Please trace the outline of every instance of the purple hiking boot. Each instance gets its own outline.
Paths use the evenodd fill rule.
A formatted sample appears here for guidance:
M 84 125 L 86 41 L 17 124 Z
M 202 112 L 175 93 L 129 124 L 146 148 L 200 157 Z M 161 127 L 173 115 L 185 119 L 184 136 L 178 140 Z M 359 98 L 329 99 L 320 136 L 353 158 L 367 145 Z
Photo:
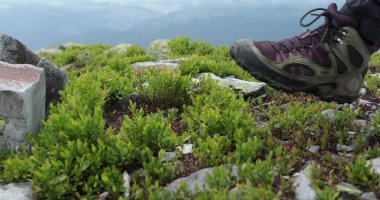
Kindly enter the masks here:
M 357 98 L 365 76 L 368 70 L 368 62 L 373 52 L 372 48 L 367 45 L 357 31 L 358 22 L 354 19 L 338 12 L 336 4 L 331 4 L 327 9 L 319 8 L 310 11 L 303 16 L 300 23 L 302 27 L 307 27 L 317 21 L 320 17 L 324 16 L 326 20 L 324 24 L 315 30 L 308 30 L 300 35 L 277 42 L 266 41 L 240 40 L 235 43 L 230 49 L 230 54 L 240 67 L 247 71 L 258 80 L 268 83 L 269 86 L 289 92 L 305 92 L 314 94 L 327 101 L 348 102 L 352 102 Z M 309 23 L 304 25 L 304 19 L 310 15 L 317 17 Z M 319 14 L 313 13 L 323 11 Z

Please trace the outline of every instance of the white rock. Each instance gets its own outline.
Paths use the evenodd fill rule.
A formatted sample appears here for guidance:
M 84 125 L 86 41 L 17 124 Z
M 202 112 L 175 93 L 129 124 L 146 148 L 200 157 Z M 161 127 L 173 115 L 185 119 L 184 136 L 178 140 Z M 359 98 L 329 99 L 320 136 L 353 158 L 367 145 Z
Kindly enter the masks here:
M 0 200 L 32 200 L 36 199 L 34 197 L 33 188 L 31 184 L 32 183 L 10 183 L 12 184 L 4 185 L 0 185 Z
M 360 197 L 360 199 L 365 200 L 378 200 L 378 199 L 375 193 L 373 192 L 369 192 L 371 193 L 363 193 Z
M 374 172 L 380 175 L 380 158 L 377 158 L 369 161 L 367 161 L 367 165 L 370 165 L 372 162 L 372 168 L 373 172 Z
M 219 85 L 230 88 L 235 91 L 239 91 L 243 93 L 245 97 L 250 97 L 248 96 L 256 95 L 262 91 L 267 85 L 266 83 L 260 82 L 254 82 L 246 81 L 230 77 L 224 78 L 219 77 L 212 73 L 202 73 L 196 76 L 197 79 L 201 79 L 203 77 L 209 77 L 214 80 L 218 81 Z
M 349 145 L 351 146 L 337 144 L 337 151 L 344 152 L 351 152 L 355 150 L 356 145 Z
M 110 193 L 109 192 L 105 192 L 101 194 L 100 194 L 97 200 L 107 200 L 110 195 Z
M 137 72 L 141 72 L 147 69 L 168 69 L 176 71 L 179 66 L 180 62 L 187 59 L 181 58 L 180 59 L 168 60 L 159 61 L 155 62 L 141 62 L 135 63 L 131 65 Z
M 27 147 L 27 133 L 29 132 L 33 134 L 37 133 L 41 127 L 41 122 L 45 117 L 46 84 L 44 69 L 35 67 L 31 65 L 12 65 L 4 62 L 0 62 L 0 118 L 5 124 L 0 133 L 0 148 L 8 148 L 16 150 L 19 145 Z
M 184 144 L 182 152 L 184 154 L 191 154 L 193 151 L 193 144 Z
M 178 179 L 167 185 L 167 189 L 170 193 L 174 193 L 175 192 L 180 188 L 181 182 L 182 182 L 187 185 L 191 193 L 194 194 L 197 192 L 207 191 L 209 187 L 207 183 L 206 182 L 206 178 L 208 174 L 212 174 L 214 168 L 205 168 L 186 177 Z M 238 173 L 238 169 L 237 166 L 232 166 L 231 175 L 232 176 L 236 177 Z M 200 190 L 197 191 L 196 188 Z
M 131 178 L 128 172 L 124 172 L 123 175 L 123 182 L 124 180 L 123 186 L 125 189 L 125 193 L 124 195 L 126 199 L 127 197 L 128 199 L 130 190 L 131 184 L 130 186 L 131 182 Z
M 293 182 L 293 186 L 297 189 L 295 189 L 296 199 L 301 200 L 315 200 L 316 198 L 316 194 L 313 188 L 312 189 L 312 184 L 310 178 L 310 176 L 313 165 L 316 165 L 313 163 L 306 165 L 305 169 L 300 172 L 293 175 L 295 177 Z

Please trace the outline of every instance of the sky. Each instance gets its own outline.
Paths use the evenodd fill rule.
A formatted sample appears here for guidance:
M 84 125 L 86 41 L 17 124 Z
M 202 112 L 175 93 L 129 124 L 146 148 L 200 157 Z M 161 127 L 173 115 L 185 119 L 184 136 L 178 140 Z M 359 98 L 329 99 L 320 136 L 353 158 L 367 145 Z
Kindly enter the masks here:
M 330 1 L 325 0 L 200 0 L 0 0 L 0 31 L 17 38 L 34 50 L 43 47 L 69 42 L 73 42 L 89 44 L 100 43 L 116 44 L 121 43 L 131 43 L 146 46 L 155 39 L 162 38 L 172 38 L 178 36 L 188 36 L 196 40 L 205 40 L 211 43 L 228 45 L 234 40 L 243 37 L 252 37 L 260 39 L 274 40 L 301 32 L 302 28 L 298 26 L 299 18 L 308 10 L 319 7 L 326 7 Z M 340 6 L 344 1 L 338 0 Z

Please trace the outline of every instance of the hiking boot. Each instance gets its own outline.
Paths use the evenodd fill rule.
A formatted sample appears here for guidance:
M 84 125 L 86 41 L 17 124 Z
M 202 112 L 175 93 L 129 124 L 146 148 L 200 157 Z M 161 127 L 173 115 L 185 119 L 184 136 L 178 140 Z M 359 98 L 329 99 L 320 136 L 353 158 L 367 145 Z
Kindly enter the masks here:
M 364 78 L 368 70 L 368 62 L 373 52 L 357 31 L 358 22 L 354 19 L 338 12 L 336 4 L 331 4 L 327 9 L 319 8 L 311 10 L 303 16 L 300 22 L 301 26 L 307 27 L 314 23 L 321 17 L 325 17 L 325 23 L 321 26 L 314 30 L 308 30 L 300 35 L 277 42 L 266 41 L 240 40 L 235 43 L 230 49 L 230 54 L 237 64 L 257 79 L 266 83 L 273 88 L 283 90 L 287 92 L 305 92 L 314 94 L 327 101 L 336 101 L 341 103 L 354 101 L 358 96 Z M 309 23 L 305 25 L 304 21 L 310 14 L 317 17 Z M 316 15 L 315 12 L 323 12 Z

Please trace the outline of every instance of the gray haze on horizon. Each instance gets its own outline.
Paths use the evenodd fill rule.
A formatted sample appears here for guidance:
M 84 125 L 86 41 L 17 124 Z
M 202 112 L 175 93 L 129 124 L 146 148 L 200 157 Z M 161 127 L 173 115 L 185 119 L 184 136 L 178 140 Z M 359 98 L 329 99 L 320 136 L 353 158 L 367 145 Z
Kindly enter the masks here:
M 215 44 L 222 44 L 227 45 L 240 38 L 250 38 L 275 40 L 291 35 L 300 33 L 303 29 L 298 24 L 299 18 L 308 10 L 318 7 L 327 7 L 330 1 L 324 0 L 274 0 L 175 0 L 0 0 L 0 31 L 17 38 L 33 49 L 69 42 L 73 42 L 89 44 L 100 43 L 116 44 L 121 43 L 131 43 L 146 46 L 155 39 L 162 38 L 172 38 L 178 36 L 189 36 L 193 39 L 206 41 Z M 337 4 L 341 5 L 345 0 L 339 0 Z

